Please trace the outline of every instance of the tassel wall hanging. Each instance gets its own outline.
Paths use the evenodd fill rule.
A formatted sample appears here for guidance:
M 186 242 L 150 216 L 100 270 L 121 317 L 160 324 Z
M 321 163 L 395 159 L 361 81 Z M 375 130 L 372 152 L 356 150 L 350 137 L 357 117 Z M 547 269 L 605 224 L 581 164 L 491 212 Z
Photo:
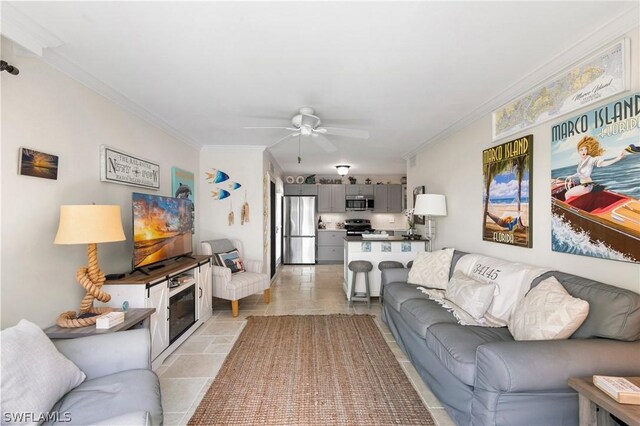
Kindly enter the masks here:
M 232 201 L 230 199 L 230 211 L 228 215 L 228 225 L 230 226 L 234 224 L 234 214 L 232 205 Z
M 244 225 L 244 223 L 248 223 L 250 220 L 250 215 L 249 204 L 247 200 L 247 193 L 245 189 L 245 201 L 242 207 L 241 212 L 241 225 Z

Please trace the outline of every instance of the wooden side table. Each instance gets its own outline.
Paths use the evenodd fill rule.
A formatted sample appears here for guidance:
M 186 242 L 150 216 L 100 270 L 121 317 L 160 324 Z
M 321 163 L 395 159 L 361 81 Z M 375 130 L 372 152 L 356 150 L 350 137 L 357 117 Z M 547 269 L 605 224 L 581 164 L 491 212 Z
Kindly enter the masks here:
M 593 384 L 592 377 L 585 378 L 569 378 L 568 385 L 579 393 L 579 426 L 598 425 L 613 425 L 609 412 L 629 425 L 640 425 L 640 405 L 620 404 L 603 392 Z M 633 383 L 640 386 L 640 377 L 624 377 Z
M 140 324 L 145 328 L 149 329 L 149 319 L 155 311 L 155 308 L 130 308 L 125 314 L 125 318 L 123 322 L 115 326 L 108 329 L 96 329 L 95 324 L 90 326 L 74 328 L 63 328 L 56 325 L 49 327 L 43 331 L 51 339 L 68 339 L 103 334 L 136 328 Z

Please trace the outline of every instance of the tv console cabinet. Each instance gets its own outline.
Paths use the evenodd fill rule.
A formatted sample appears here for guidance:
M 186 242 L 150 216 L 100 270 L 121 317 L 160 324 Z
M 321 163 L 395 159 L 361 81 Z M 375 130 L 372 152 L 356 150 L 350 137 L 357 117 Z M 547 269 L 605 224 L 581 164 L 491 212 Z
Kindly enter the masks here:
M 111 300 L 106 303 L 98 303 L 97 306 L 108 306 L 116 308 L 121 308 L 124 302 L 128 302 L 130 308 L 155 308 L 155 312 L 150 318 L 151 349 L 152 367 L 156 368 L 202 324 L 212 316 L 212 289 L 211 256 L 200 255 L 167 262 L 163 267 L 155 269 L 147 275 L 139 271 L 128 274 L 123 278 L 115 280 L 107 280 L 102 289 L 111 295 Z M 195 314 L 193 324 L 175 336 L 171 336 L 170 324 L 172 308 L 170 300 L 186 290 L 194 294 Z M 186 298 L 173 306 L 174 316 L 184 310 L 185 304 L 190 299 Z M 193 286 L 195 291 L 191 292 Z

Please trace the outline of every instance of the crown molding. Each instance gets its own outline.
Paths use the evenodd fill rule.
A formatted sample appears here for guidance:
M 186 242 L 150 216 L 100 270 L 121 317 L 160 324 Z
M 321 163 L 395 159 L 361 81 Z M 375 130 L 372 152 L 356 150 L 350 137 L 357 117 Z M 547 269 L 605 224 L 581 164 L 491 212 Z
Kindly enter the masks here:
M 21 12 L 10 3 L 2 2 L 2 34 L 19 45 L 40 56 L 42 60 L 122 108 L 163 131 L 177 140 L 190 146 L 199 149 L 201 145 L 172 127 L 165 121 L 103 82 L 58 52 L 55 48 L 64 45 L 63 41 Z
M 264 151 L 267 149 L 267 145 L 203 145 L 202 150 L 237 150 L 254 151 L 252 150 Z
M 37 55 L 42 56 L 44 49 L 64 45 L 63 41 L 25 15 L 9 2 L 2 2 L 1 11 L 2 23 L 0 33 L 7 38 Z
M 43 53 L 43 60 L 80 83 L 109 100 L 123 109 L 137 116 L 143 120 L 165 132 L 179 141 L 197 149 L 200 149 L 201 145 L 169 125 L 168 123 L 111 87 L 52 49 L 46 49 Z
M 447 137 L 463 129 L 474 122 L 534 87 L 538 86 L 587 56 L 594 51 L 619 39 L 635 28 L 640 28 L 640 22 L 638 18 L 640 14 L 640 2 L 631 7 L 600 27 L 597 28 L 578 42 L 556 55 L 492 98 L 488 100 L 444 130 L 438 133 L 422 143 L 414 149 L 402 154 L 402 158 L 408 160 L 429 145 L 438 143 Z

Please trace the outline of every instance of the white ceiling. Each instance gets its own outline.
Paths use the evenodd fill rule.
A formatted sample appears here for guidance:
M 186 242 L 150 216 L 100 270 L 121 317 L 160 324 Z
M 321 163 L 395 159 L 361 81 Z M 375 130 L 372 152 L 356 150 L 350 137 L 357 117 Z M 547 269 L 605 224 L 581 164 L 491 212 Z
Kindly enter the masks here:
M 333 174 L 336 163 L 352 164 L 352 174 L 405 174 L 405 156 L 449 129 L 458 127 L 480 110 L 497 105 L 511 88 L 512 92 L 524 78 L 561 55 L 571 57 L 570 48 L 617 17 L 637 7 L 637 2 L 471 2 L 12 2 L 12 17 L 22 14 L 19 20 L 59 40 L 46 50 L 44 58 L 80 78 L 181 139 L 196 146 L 219 145 L 268 145 L 288 134 L 285 130 L 246 130 L 244 126 L 287 126 L 300 107 L 311 105 L 326 126 L 369 130 L 370 140 L 331 137 L 339 152 L 328 154 L 303 137 L 300 148 L 302 163 L 297 165 L 298 139 L 290 139 L 270 149 L 285 173 Z

